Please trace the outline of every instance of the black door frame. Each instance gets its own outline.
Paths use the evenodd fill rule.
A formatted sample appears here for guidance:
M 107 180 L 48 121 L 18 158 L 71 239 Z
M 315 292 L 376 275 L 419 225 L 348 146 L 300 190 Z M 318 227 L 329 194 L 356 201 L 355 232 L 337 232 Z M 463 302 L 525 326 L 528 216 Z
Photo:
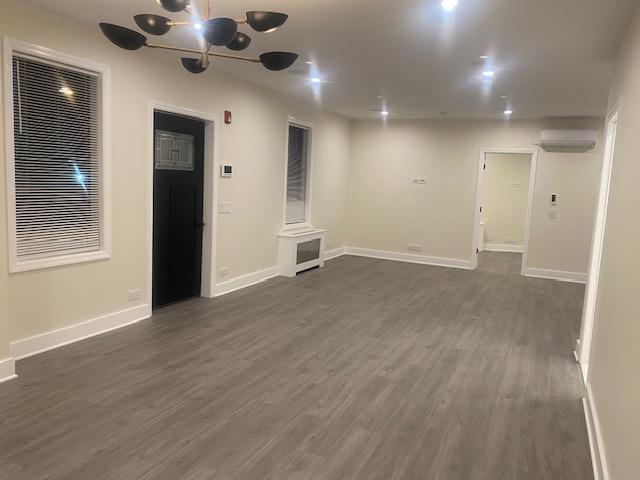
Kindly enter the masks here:
M 215 208 L 217 204 L 218 182 L 218 132 L 218 115 L 155 102 L 150 102 L 148 110 L 147 143 L 147 233 L 147 315 L 151 316 L 152 308 L 153 268 L 153 210 L 154 200 L 153 196 L 154 174 L 153 164 L 154 154 L 154 112 L 161 112 L 181 116 L 204 122 L 205 126 L 203 217 L 205 225 L 202 241 L 202 261 L 201 296 L 211 298 L 215 296 L 216 273 L 216 251 L 217 217 Z

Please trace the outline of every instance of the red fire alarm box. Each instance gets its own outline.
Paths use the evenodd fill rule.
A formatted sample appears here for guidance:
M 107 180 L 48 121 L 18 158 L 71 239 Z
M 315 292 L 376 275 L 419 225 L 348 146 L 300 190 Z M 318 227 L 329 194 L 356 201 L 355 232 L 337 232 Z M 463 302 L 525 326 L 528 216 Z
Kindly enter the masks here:
M 224 114 L 224 120 L 225 124 L 231 124 L 232 122 L 232 113 L 229 111 L 225 111 Z

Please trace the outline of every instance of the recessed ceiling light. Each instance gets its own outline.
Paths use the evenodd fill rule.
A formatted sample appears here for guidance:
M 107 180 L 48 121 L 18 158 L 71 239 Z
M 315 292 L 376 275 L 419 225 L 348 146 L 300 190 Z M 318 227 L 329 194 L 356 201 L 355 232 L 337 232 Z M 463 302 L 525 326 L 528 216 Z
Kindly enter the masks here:
M 506 95 L 501 95 L 501 98 L 504 99 L 508 98 L 508 96 Z
M 450 11 L 454 10 L 457 6 L 458 4 L 458 0 L 442 0 L 441 4 L 442 8 L 446 11 Z
M 311 82 L 315 84 L 319 84 L 321 82 L 320 78 L 314 77 L 310 79 Z
M 386 110 L 383 110 L 379 113 L 383 116 L 388 116 L 389 114 L 390 113 Z
M 313 62 L 311 61 L 306 61 L 305 63 L 309 65 L 313 65 Z
M 198 31 L 202 29 L 202 23 L 198 22 L 196 22 L 193 24 L 193 28 Z
M 505 110 L 504 113 L 507 117 L 508 116 L 512 115 L 513 111 L 511 110 Z
M 485 60 L 489 58 L 490 57 L 486 55 L 482 55 L 478 58 Z
M 483 71 L 482 75 L 487 78 L 491 78 L 494 77 L 495 73 L 492 71 Z
M 65 86 L 59 89 L 59 93 L 61 93 L 65 95 L 66 96 L 70 96 L 74 95 L 74 91 L 70 88 Z

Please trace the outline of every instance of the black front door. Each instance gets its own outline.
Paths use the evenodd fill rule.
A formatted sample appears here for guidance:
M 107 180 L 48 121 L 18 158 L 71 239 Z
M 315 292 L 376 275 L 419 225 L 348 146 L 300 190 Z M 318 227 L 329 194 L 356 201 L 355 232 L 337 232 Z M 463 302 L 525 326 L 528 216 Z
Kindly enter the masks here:
M 204 140 L 204 122 L 166 113 L 154 112 L 154 171 L 153 242 L 153 293 L 152 304 L 154 308 L 200 295 L 202 250 L 203 208 Z

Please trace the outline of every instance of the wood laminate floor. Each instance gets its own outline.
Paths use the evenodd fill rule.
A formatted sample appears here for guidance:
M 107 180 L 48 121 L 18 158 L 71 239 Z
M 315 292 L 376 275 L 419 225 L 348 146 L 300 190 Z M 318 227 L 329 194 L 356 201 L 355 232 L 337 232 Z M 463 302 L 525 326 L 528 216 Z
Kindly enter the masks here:
M 311 271 L 292 279 L 280 278 L 212 300 L 198 299 L 169 307 L 141 323 L 20 361 L 17 380 L 0 385 L 0 479 L 35 480 L 161 479 L 174 480 L 226 479 L 499 480 L 586 480 L 592 478 L 587 435 L 581 402 L 582 388 L 572 350 L 578 331 L 584 286 L 518 276 L 520 254 L 482 253 L 477 272 L 346 256 L 330 261 L 324 269 Z

